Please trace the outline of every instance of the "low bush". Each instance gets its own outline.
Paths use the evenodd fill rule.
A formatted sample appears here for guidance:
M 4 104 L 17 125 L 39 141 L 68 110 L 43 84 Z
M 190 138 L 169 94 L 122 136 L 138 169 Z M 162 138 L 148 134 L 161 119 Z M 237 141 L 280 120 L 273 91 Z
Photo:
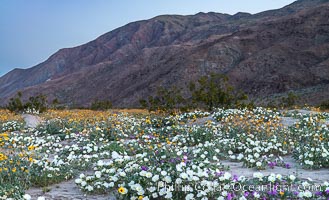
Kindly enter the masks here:
M 24 113 L 22 112 L 31 113 L 41 113 L 47 111 L 47 98 L 45 95 L 41 94 L 40 94 L 36 96 L 31 96 L 28 101 L 24 103 L 22 100 L 22 93 L 20 92 L 18 92 L 16 96 L 10 99 L 8 105 L 5 107 L 10 111 L 16 113 Z
M 99 101 L 97 100 L 92 103 L 90 108 L 93 110 L 107 110 L 112 108 L 112 102 L 107 100 L 103 101 Z

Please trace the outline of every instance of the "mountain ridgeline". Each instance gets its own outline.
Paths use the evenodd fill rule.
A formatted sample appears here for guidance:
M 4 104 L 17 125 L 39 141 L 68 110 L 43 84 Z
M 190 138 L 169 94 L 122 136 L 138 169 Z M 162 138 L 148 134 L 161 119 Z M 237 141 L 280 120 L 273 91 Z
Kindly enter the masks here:
M 302 99 L 303 103 L 318 104 L 329 99 L 329 0 L 300 0 L 280 9 L 267 11 L 252 15 L 248 13 L 238 13 L 233 15 L 214 13 L 199 13 L 195 15 L 182 16 L 178 15 L 165 15 L 146 20 L 131 23 L 107 33 L 90 42 L 77 47 L 61 49 L 42 63 L 28 69 L 15 69 L 0 78 L 0 100 L 3 105 L 19 91 L 26 97 L 41 93 L 47 96 L 50 100 L 59 99 L 61 103 L 70 106 L 87 106 L 96 100 L 110 100 L 114 107 L 138 107 L 140 99 L 155 94 L 158 87 L 170 87 L 174 86 L 185 89 L 184 95 L 188 97 L 188 85 L 202 76 L 212 73 L 225 74 L 229 79 L 229 83 L 237 89 L 246 93 L 257 104 L 265 104 L 287 95 L 291 91 Z

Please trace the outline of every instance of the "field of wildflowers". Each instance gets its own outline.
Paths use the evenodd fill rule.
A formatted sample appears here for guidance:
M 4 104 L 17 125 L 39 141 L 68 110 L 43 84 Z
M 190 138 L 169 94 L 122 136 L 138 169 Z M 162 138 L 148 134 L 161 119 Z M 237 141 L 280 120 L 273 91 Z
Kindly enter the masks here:
M 329 113 L 304 114 L 296 112 L 289 113 L 261 108 L 249 109 L 218 109 L 211 113 L 198 111 L 171 116 L 156 115 L 143 112 L 129 113 L 108 111 L 104 112 L 81 110 L 50 111 L 40 116 L 46 121 L 35 128 L 25 128 L 23 120 L 18 116 L 14 116 L 4 110 L 0 111 L 0 199 L 30 199 L 30 195 L 25 193 L 29 187 L 44 187 L 72 179 L 81 191 L 88 194 L 112 194 L 118 199 L 329 199 L 329 182 L 317 183 L 319 187 L 313 188 L 314 182 L 310 179 L 301 178 L 296 174 L 263 174 L 262 170 L 277 168 L 289 168 L 290 165 L 282 160 L 282 156 L 292 156 L 303 168 L 313 170 L 321 168 L 329 168 L 329 128 L 327 124 L 329 117 Z M 252 177 L 241 174 L 231 174 L 229 165 L 222 164 L 224 160 L 243 163 L 243 167 L 256 169 Z M 299 121 L 290 126 L 283 126 L 281 117 L 290 117 Z

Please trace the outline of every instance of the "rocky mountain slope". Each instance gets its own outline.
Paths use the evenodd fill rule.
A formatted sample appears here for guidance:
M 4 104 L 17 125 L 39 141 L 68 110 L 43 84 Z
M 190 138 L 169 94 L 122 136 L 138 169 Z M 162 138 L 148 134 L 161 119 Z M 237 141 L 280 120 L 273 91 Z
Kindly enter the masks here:
M 283 8 L 264 12 L 253 15 L 246 13 L 238 13 L 233 15 L 214 13 L 200 13 L 188 16 L 172 15 L 159 16 L 151 19 L 131 23 L 107 33 L 94 40 L 78 47 L 61 49 L 44 62 L 29 69 L 16 69 L 0 78 L 0 99 L 3 104 L 18 91 L 22 91 L 25 96 L 41 93 L 45 94 L 51 99 L 57 98 L 63 103 L 70 105 L 88 106 L 94 100 L 111 100 L 114 106 L 121 107 L 133 107 L 138 106 L 138 99 L 154 94 L 157 87 L 175 85 L 182 88 L 186 88 L 189 82 L 211 72 L 223 73 L 228 75 L 231 83 L 238 89 L 246 92 L 250 98 L 261 104 L 293 90 L 303 99 L 305 103 L 316 104 L 329 98 L 329 0 L 299 0 Z

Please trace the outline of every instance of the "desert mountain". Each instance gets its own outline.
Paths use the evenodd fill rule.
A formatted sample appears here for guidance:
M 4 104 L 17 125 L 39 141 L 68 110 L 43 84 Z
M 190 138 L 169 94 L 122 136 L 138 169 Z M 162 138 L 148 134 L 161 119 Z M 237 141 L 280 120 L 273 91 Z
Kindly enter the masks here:
M 0 78 L 0 99 L 3 104 L 18 91 L 22 91 L 25 96 L 41 93 L 45 94 L 51 99 L 58 98 L 63 104 L 85 106 L 96 100 L 111 100 L 114 106 L 121 107 L 131 107 L 138 106 L 138 99 L 154 94 L 158 86 L 168 87 L 174 85 L 185 89 L 190 81 L 194 81 L 199 77 L 213 72 L 227 74 L 231 82 L 237 89 L 242 90 L 259 103 L 263 103 L 293 91 L 301 97 L 307 104 L 316 104 L 329 98 L 329 0 L 299 0 L 285 7 L 252 15 L 248 13 L 238 13 L 233 15 L 214 13 L 199 13 L 195 15 L 182 16 L 178 15 L 165 15 L 146 20 L 131 23 L 107 33 L 88 43 L 72 48 L 61 49 L 42 63 L 29 69 L 15 69 Z

